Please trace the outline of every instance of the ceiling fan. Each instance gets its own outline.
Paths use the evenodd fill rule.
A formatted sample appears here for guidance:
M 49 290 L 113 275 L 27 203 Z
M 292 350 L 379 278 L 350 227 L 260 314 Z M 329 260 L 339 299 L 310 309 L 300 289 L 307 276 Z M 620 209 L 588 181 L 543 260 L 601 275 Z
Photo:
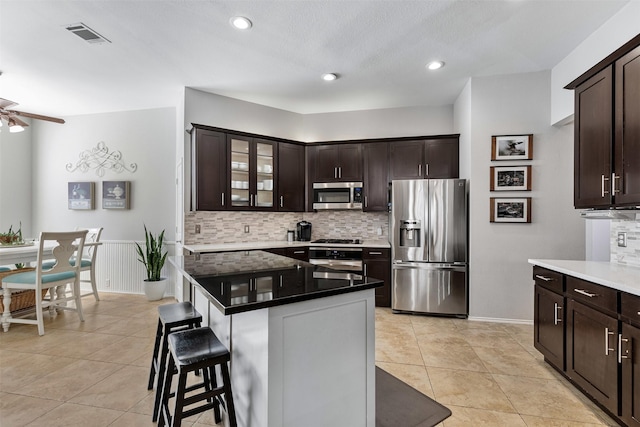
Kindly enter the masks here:
M 18 104 L 12 101 L 0 98 L 0 126 L 2 126 L 2 120 L 6 121 L 9 127 L 10 132 L 20 132 L 29 125 L 19 118 L 22 117 L 49 121 L 62 124 L 66 123 L 63 119 L 31 113 L 8 109 Z

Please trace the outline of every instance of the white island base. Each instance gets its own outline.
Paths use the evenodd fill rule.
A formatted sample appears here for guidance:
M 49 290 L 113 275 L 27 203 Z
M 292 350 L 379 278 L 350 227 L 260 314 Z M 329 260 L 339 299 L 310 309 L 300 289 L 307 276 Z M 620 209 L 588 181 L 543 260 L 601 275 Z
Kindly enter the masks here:
M 207 314 L 209 324 L 220 339 L 231 351 L 231 378 L 238 425 L 245 427 L 282 427 L 375 426 L 375 314 L 374 289 L 359 291 L 224 316 L 218 308 L 210 303 L 198 288 L 194 287 L 194 304 L 200 313 Z

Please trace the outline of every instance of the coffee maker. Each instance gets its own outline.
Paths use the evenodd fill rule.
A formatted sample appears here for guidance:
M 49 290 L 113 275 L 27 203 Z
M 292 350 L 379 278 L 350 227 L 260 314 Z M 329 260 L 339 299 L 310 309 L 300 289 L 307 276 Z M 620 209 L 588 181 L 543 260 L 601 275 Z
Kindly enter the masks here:
M 310 241 L 311 239 L 311 234 L 312 226 L 310 222 L 306 221 L 301 221 L 297 223 L 297 240 L 300 241 Z

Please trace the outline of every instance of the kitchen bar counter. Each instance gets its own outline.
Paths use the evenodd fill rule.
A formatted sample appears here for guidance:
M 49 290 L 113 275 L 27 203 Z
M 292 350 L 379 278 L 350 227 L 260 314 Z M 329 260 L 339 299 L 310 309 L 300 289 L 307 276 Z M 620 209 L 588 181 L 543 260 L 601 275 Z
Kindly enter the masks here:
M 231 352 L 231 379 L 238 426 L 263 427 L 291 426 L 321 427 L 342 425 L 375 427 L 375 289 L 382 281 L 312 265 L 306 262 L 258 250 L 246 251 L 236 247 L 234 252 L 199 253 L 169 258 L 170 262 L 191 285 L 191 301 L 203 317 L 203 324 L 211 327 L 221 341 Z
M 338 271 L 310 264 L 306 262 L 258 250 L 250 251 L 217 252 L 171 257 L 170 261 L 189 282 L 200 289 L 213 305 L 225 315 L 271 307 L 346 293 L 355 292 L 382 286 L 384 281 L 351 273 Z
M 593 261 L 566 260 L 544 259 L 528 259 L 529 264 L 535 265 L 601 285 L 617 290 L 640 296 L 640 268 L 631 266 L 627 266 L 614 263 Z
M 295 242 L 279 241 L 260 241 L 246 242 L 226 243 L 204 244 L 188 244 L 183 246 L 183 248 L 193 253 L 221 252 L 232 251 L 255 250 L 276 248 L 303 247 L 317 246 L 322 247 L 346 247 L 379 248 L 390 248 L 390 243 L 386 240 L 383 239 L 379 240 L 365 240 L 358 244 L 352 244 L 318 243 L 294 241 Z

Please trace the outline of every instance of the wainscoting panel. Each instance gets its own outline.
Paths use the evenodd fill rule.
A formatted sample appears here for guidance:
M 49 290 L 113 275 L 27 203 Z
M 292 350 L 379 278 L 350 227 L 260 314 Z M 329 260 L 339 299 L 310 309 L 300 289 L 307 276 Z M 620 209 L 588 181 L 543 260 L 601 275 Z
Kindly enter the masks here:
M 96 280 L 99 291 L 138 294 L 144 294 L 143 287 L 143 281 L 146 277 L 146 271 L 144 266 L 138 259 L 135 245 L 133 241 L 103 241 L 101 246 L 99 246 L 96 258 Z M 172 278 L 173 276 L 168 260 L 163 269 L 162 276 Z M 173 279 L 169 281 L 165 295 L 174 295 Z M 175 242 L 166 243 L 166 249 L 169 253 L 169 256 L 173 255 L 175 248 Z M 89 279 L 89 272 L 84 272 L 83 278 Z M 89 284 L 83 284 L 83 290 L 88 289 Z M 145 243 L 139 242 L 143 248 Z

